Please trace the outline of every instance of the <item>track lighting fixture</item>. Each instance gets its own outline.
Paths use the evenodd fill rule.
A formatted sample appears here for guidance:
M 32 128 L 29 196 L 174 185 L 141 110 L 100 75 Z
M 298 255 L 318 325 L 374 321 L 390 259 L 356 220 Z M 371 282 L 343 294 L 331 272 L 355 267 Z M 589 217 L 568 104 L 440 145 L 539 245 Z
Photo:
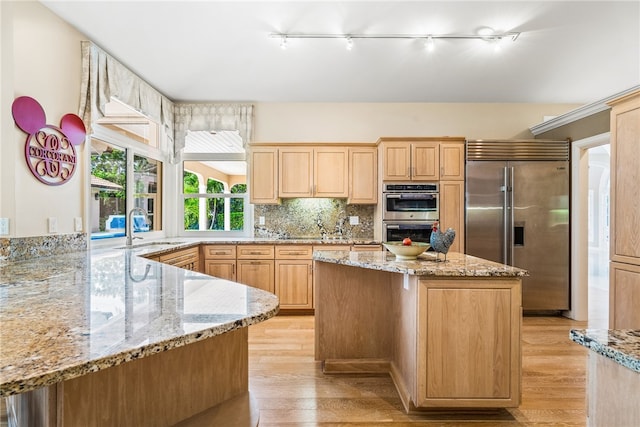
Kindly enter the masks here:
M 353 48 L 353 39 L 421 39 L 425 40 L 425 46 L 426 50 L 431 51 L 435 48 L 435 39 L 464 40 L 482 40 L 491 42 L 495 42 L 497 47 L 503 41 L 515 41 L 519 36 L 520 32 L 513 32 L 495 33 L 491 28 L 484 28 L 477 34 L 359 34 L 319 33 L 315 34 L 295 33 L 271 33 L 268 37 L 281 39 L 281 48 L 286 48 L 286 43 L 288 39 L 342 39 L 346 40 L 346 46 L 349 51 Z

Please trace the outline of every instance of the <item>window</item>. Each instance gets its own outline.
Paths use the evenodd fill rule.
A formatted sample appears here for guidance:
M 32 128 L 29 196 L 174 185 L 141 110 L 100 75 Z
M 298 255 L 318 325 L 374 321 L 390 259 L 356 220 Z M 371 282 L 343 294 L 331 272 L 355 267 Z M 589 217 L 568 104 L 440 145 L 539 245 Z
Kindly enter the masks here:
M 158 125 L 120 103 L 113 101 L 107 109 L 108 116 L 98 121 L 91 136 L 91 239 L 96 240 L 116 238 L 125 236 L 127 213 L 134 207 L 143 209 L 147 214 L 137 213 L 133 216 L 134 232 L 160 233 L 163 229 L 162 206 L 163 168 L 162 153 L 155 147 L 159 147 Z M 129 126 L 134 120 L 138 122 L 136 127 Z
M 182 235 L 190 235 L 199 232 L 247 235 L 251 229 L 246 181 L 247 166 L 242 141 L 237 132 L 228 131 L 214 132 L 197 131 L 199 132 L 188 132 L 182 165 L 183 227 Z

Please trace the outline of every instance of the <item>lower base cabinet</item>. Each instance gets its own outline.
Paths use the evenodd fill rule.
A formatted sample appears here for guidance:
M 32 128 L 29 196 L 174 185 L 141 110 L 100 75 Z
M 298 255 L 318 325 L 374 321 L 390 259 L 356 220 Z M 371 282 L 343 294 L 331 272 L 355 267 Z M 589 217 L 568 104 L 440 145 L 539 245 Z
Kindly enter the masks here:
M 280 300 L 280 307 L 284 309 L 313 309 L 312 266 L 312 260 L 276 260 L 276 264 L 275 279 L 276 283 L 275 288 L 275 293 Z
M 156 259 L 160 262 L 171 265 L 188 270 L 199 271 L 199 264 L 200 260 L 198 247 L 191 247 L 193 248 L 181 249 L 165 254 L 161 255 Z
M 610 262 L 610 287 L 609 291 L 610 329 L 639 329 L 640 327 L 640 299 L 640 265 L 627 264 L 616 262 Z
M 208 275 L 223 279 L 234 281 L 236 280 L 236 260 L 204 260 L 204 273 Z
M 240 283 L 267 291 L 275 294 L 275 285 L 274 264 L 274 260 L 237 260 L 237 281 Z

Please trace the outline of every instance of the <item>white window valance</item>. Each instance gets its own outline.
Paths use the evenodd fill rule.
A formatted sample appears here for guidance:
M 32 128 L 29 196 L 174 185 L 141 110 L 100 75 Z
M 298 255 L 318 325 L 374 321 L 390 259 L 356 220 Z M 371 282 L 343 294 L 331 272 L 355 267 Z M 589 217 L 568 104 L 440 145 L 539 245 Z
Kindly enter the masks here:
M 174 141 L 176 153 L 184 147 L 187 131 L 238 131 L 245 147 L 251 139 L 252 135 L 253 111 L 253 105 L 249 104 L 195 103 L 174 103 L 174 113 L 175 135 Z
M 81 96 L 79 114 L 91 134 L 91 124 L 105 116 L 105 106 L 113 97 L 140 112 L 163 126 L 170 140 L 174 138 L 174 103 L 92 42 L 82 41 L 82 65 Z

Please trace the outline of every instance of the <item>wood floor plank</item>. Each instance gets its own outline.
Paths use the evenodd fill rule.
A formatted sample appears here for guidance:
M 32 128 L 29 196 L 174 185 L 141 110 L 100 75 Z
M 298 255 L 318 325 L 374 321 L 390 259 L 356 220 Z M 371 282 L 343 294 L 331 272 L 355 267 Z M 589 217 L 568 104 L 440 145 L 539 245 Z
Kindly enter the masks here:
M 319 362 L 314 361 L 314 316 L 278 316 L 249 328 L 249 375 L 250 389 L 260 408 L 260 427 L 290 426 L 305 427 L 317 426 L 328 427 L 379 426 L 390 427 L 451 426 L 472 427 L 521 427 L 550 426 L 582 427 L 586 425 L 585 396 L 587 350 L 569 340 L 569 329 L 586 327 L 586 323 L 559 317 L 524 317 L 523 322 L 523 376 L 522 403 L 519 408 L 478 413 L 449 411 L 424 414 L 405 414 L 400 399 L 389 376 L 345 375 L 323 375 Z

